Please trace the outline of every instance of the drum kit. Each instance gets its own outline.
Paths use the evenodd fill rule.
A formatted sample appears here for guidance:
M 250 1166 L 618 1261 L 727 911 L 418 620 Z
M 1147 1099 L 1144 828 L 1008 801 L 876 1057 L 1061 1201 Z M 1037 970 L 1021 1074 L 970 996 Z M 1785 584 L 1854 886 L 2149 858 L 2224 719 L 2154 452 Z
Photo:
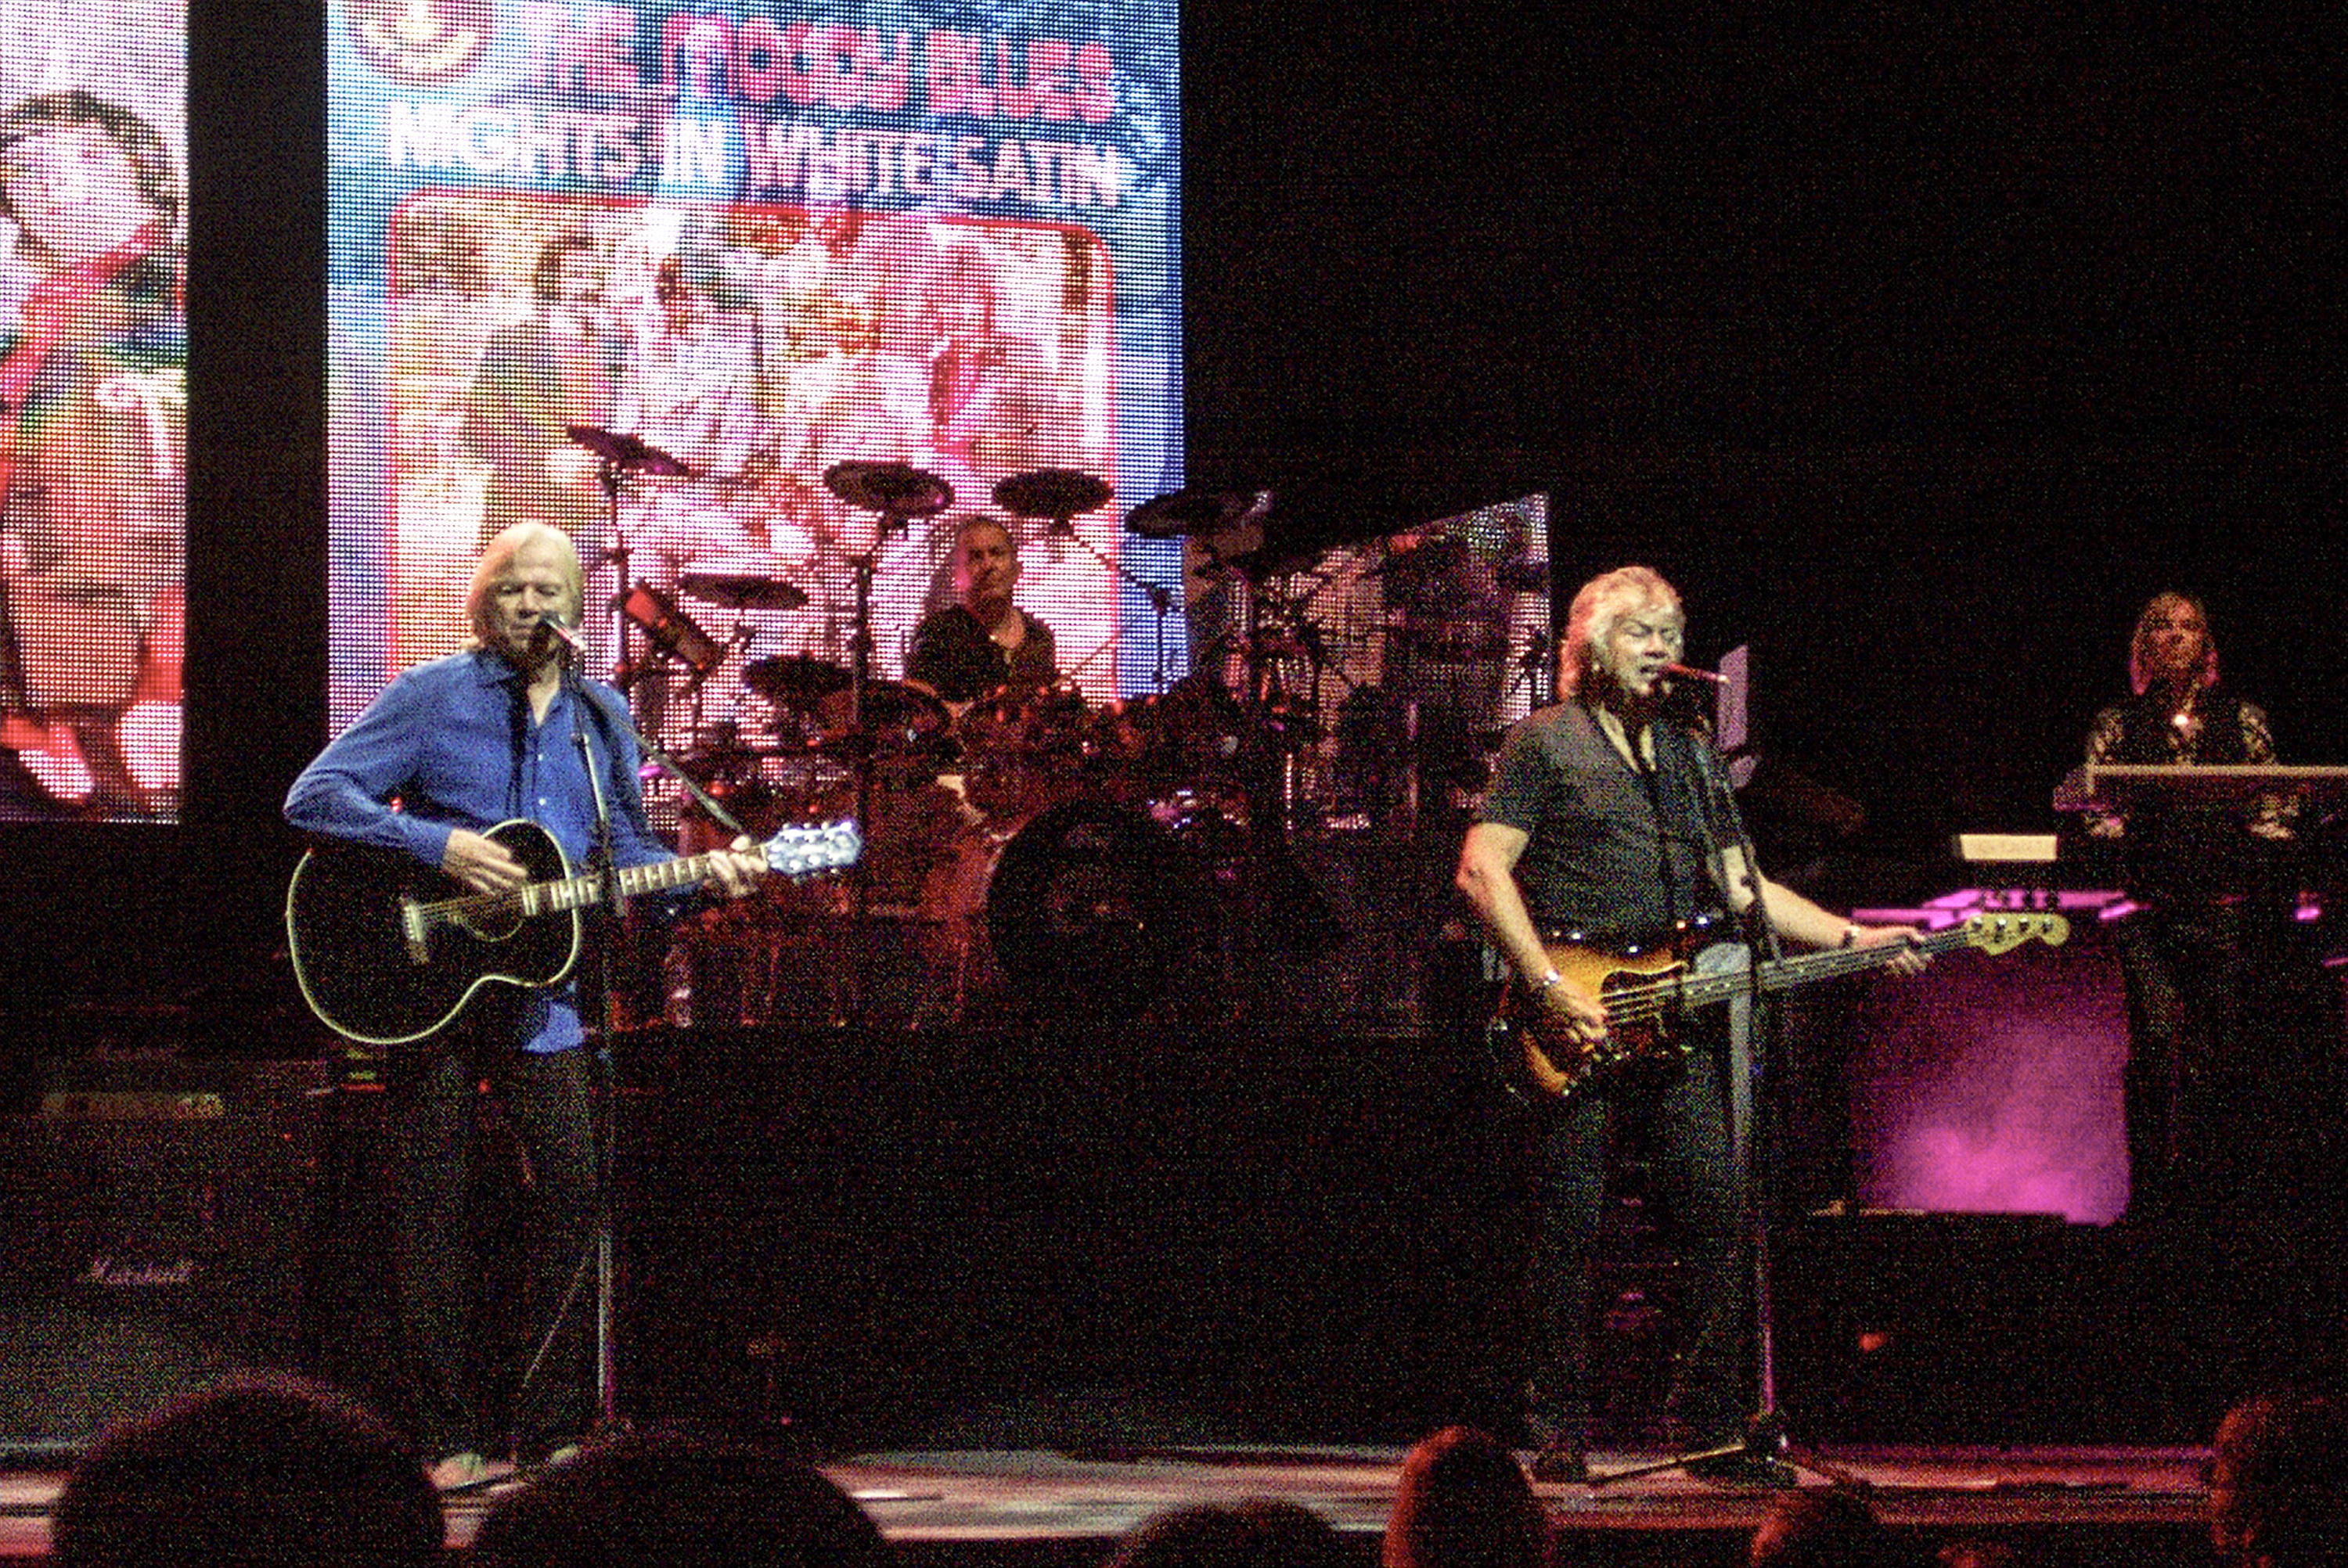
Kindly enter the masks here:
M 1169 680 L 1165 623 L 1176 597 L 1092 544 L 1074 524 L 1114 497 L 1107 482 L 1075 469 L 1047 468 L 1008 476 L 991 489 L 994 506 L 1049 539 L 1070 542 L 1146 596 L 1157 616 L 1153 675 L 1148 692 L 1095 708 L 1072 684 L 995 695 L 954 710 L 920 684 L 884 677 L 873 665 L 872 595 L 882 548 L 894 533 L 954 505 L 950 482 L 907 463 L 840 461 L 823 471 L 822 485 L 842 506 L 873 517 L 870 548 L 848 556 L 855 595 L 844 661 L 804 651 L 751 657 L 751 631 L 712 634 L 699 607 L 739 616 L 801 610 L 811 597 L 774 562 L 696 559 L 680 564 L 672 591 L 629 577 L 625 542 L 608 552 L 621 571 L 613 609 L 614 682 L 628 687 L 656 670 L 690 702 L 681 768 L 752 833 L 852 814 L 865 835 L 865 861 L 839 882 L 809 887 L 779 883 L 749 908 L 718 912 L 685 936 L 704 1020 L 848 1019 L 891 1010 L 858 971 L 880 924 L 898 925 L 930 968 L 907 1022 L 948 1022 L 1005 993 L 1041 1005 L 1147 1004 L 1182 961 L 1231 954 L 1233 921 L 1280 920 L 1250 894 L 1251 866 L 1284 849 L 1297 819 L 1297 758 L 1319 742 L 1320 630 L 1279 581 L 1313 560 L 1264 544 L 1269 496 L 1181 489 L 1133 507 L 1123 527 L 1138 539 L 1182 542 L 1195 561 L 1247 586 L 1245 623 L 1215 643 L 1195 673 Z M 618 541 L 617 495 L 623 480 L 692 476 L 686 465 L 631 436 L 581 426 L 571 436 L 599 457 Z M 703 687 L 726 668 L 754 704 L 716 721 L 702 712 Z M 688 801 L 681 811 L 681 848 L 705 849 L 731 835 Z

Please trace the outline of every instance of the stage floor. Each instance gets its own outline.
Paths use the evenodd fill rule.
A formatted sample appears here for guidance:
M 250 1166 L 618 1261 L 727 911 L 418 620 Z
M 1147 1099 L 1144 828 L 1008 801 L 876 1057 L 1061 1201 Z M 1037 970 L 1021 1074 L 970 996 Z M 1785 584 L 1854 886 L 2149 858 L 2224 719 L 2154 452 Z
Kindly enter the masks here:
M 1095 1563 L 1116 1538 L 1149 1515 L 1177 1506 L 1273 1495 L 1306 1504 L 1368 1547 L 1384 1527 L 1405 1451 L 1398 1448 L 1256 1448 L 1173 1447 L 1097 1456 L 1043 1450 L 879 1452 L 825 1462 L 824 1471 L 854 1495 L 908 1559 L 930 1563 L 996 1558 Z M 1869 1490 L 1886 1522 L 1944 1545 L 1951 1542 L 2077 1535 L 2076 1548 L 2030 1552 L 2035 1564 L 2108 1559 L 2115 1539 L 2153 1537 L 2171 1549 L 2136 1560 L 2187 1560 L 2203 1509 L 2199 1449 L 1839 1448 L 1820 1458 Z M 1560 1557 L 1572 1561 L 1575 1537 L 1615 1558 L 1650 1555 L 1613 1532 L 1740 1539 L 1765 1513 L 1774 1493 L 1766 1487 L 1713 1485 L 1672 1471 L 1604 1485 L 1544 1484 L 1537 1488 L 1568 1544 Z M 0 1558 L 39 1559 L 47 1552 L 47 1512 L 63 1479 L 53 1471 L 0 1475 Z M 508 1481 L 448 1500 L 449 1542 L 461 1548 Z M 1592 1466 L 1602 1474 L 1656 1456 L 1601 1452 Z M 1716 1542 L 1712 1550 L 1674 1552 L 1681 1560 L 1735 1558 Z M 1828 1485 L 1826 1475 L 1807 1475 L 1803 1485 Z

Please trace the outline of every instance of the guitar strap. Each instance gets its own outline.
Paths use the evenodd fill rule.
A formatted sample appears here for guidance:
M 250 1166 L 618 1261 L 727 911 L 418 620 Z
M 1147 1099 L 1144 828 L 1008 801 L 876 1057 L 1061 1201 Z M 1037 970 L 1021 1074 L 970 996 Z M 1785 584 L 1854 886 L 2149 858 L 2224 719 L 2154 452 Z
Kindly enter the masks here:
M 509 701 L 510 741 L 510 760 L 507 804 L 503 815 L 509 820 L 526 816 L 527 792 L 524 785 L 523 776 L 528 751 L 530 720 L 529 704 L 523 679 L 517 671 L 505 682 Z

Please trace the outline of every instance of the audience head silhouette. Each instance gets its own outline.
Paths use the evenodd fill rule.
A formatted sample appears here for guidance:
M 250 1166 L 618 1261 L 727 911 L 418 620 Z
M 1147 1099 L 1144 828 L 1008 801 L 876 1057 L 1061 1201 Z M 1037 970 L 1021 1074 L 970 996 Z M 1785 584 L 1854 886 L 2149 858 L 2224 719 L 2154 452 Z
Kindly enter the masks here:
M 596 1443 L 495 1503 L 476 1534 L 470 1556 L 480 1568 L 890 1568 L 892 1555 L 875 1525 L 844 1492 L 809 1466 L 757 1446 L 653 1430 Z
M 175 1401 L 152 1415 L 117 1425 L 104 1433 L 71 1472 L 52 1517 L 52 1554 L 64 1568 L 199 1568 L 232 1563 L 241 1568 L 399 1568 L 439 1563 L 445 1540 L 440 1505 L 414 1453 L 386 1424 L 356 1404 L 325 1389 L 293 1378 L 240 1379 Z
M 1747 1568 L 1890 1568 L 1899 1561 L 1895 1539 L 1864 1499 L 1843 1491 L 1802 1491 L 1780 1493 L 1751 1540 Z
M 1108 1561 L 1108 1568 L 1351 1568 L 1351 1558 L 1336 1531 L 1312 1510 L 1280 1499 L 1251 1499 L 1233 1505 L 1200 1504 L 1163 1512 L 1137 1525 Z
M 1541 1568 L 1550 1556 L 1545 1516 L 1527 1478 L 1512 1455 L 1489 1435 L 1471 1428 L 1454 1425 L 1420 1440 L 1405 1460 L 1381 1549 L 1384 1568 Z
M 2236 1568 L 2304 1568 L 2348 1562 L 2348 1393 L 2329 1378 L 2321 1385 L 2284 1387 L 2251 1395 L 2230 1409 L 2217 1430 L 2209 1476 L 2209 1512 L 2212 1543 L 2221 1562 Z

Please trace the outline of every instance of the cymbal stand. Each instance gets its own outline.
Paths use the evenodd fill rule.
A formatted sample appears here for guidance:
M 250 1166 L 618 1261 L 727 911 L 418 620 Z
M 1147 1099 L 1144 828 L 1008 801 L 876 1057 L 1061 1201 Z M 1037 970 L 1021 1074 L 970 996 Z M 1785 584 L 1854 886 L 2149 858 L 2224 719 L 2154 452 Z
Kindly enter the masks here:
M 1076 530 L 1072 521 L 1073 514 L 1051 516 L 1045 537 L 1072 540 L 1112 576 L 1139 589 L 1149 600 L 1155 618 L 1155 636 L 1151 691 L 1162 695 L 1168 688 L 1165 638 L 1167 618 L 1173 607 L 1173 594 L 1166 586 L 1143 579 L 1117 559 L 1113 559 Z
M 880 551 L 892 534 L 908 527 L 909 516 L 886 506 L 879 510 L 871 547 L 850 555 L 854 589 L 850 668 L 850 739 L 855 779 L 856 819 L 860 830 L 869 835 L 874 832 L 872 815 L 875 778 L 875 747 L 865 725 L 874 645 L 872 628 L 872 593 Z M 870 905 L 871 881 L 869 858 L 860 857 L 850 876 L 850 930 L 856 933 L 860 953 L 870 949 L 865 940 Z M 851 1017 L 861 1016 L 866 999 L 862 975 L 853 982 L 849 1011 Z
M 628 653 L 629 623 L 624 606 L 630 585 L 630 565 L 633 552 L 619 523 L 619 498 L 625 473 L 616 459 L 608 456 L 598 458 L 597 481 L 606 498 L 608 533 L 611 542 L 605 547 L 597 564 L 608 559 L 614 567 L 614 590 L 604 609 L 609 618 L 611 633 L 609 670 L 614 683 L 625 693 L 633 687 L 634 674 Z
M 1279 819 L 1283 838 L 1292 828 L 1303 789 L 1298 757 L 1317 734 L 1321 673 L 1328 664 L 1319 631 L 1302 616 L 1295 597 L 1277 589 L 1267 579 L 1247 596 L 1243 649 L 1248 679 L 1248 712 L 1259 731 L 1277 738 Z M 1310 665 L 1311 673 L 1301 707 L 1292 703 L 1281 659 L 1293 655 L 1274 645 L 1287 640 Z M 1267 610 L 1272 629 L 1266 630 Z

